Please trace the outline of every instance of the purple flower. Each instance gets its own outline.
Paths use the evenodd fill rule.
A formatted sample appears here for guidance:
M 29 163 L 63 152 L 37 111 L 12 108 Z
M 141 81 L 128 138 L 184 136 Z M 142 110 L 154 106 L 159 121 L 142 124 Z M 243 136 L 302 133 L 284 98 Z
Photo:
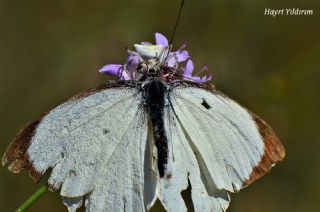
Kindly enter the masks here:
M 139 54 L 137 52 L 128 50 L 127 49 L 128 55 L 127 61 L 125 65 L 125 70 L 123 73 L 123 78 L 127 78 L 130 80 L 138 80 L 144 75 L 142 75 L 136 71 L 137 67 L 138 64 L 143 61 L 143 60 Z
M 121 77 L 122 75 L 123 69 L 123 65 L 115 64 L 109 64 L 107 65 L 106 65 L 99 70 L 100 73 L 103 73 L 108 75 Z
M 156 44 L 157 44 L 161 45 L 165 47 L 168 46 L 168 41 L 166 37 L 160 33 L 156 32 L 155 35 Z
M 185 43 L 178 51 L 174 52 L 169 52 L 169 54 L 168 55 L 168 51 L 170 51 L 167 38 L 163 35 L 159 33 L 155 33 L 156 44 L 159 45 L 161 45 L 165 48 L 162 60 L 166 59 L 166 60 L 165 64 L 169 67 L 173 67 L 178 63 L 186 61 L 190 56 L 186 50 L 182 50 L 186 47 Z M 165 58 L 166 57 L 168 58 Z
M 192 74 L 194 67 L 193 63 L 191 59 L 190 58 L 187 62 L 185 67 L 183 69 L 182 67 L 183 75 L 184 79 L 201 83 L 209 81 L 212 79 L 212 75 L 209 75 L 209 77 L 203 76 L 201 79 L 199 76 L 200 73 L 207 70 L 208 68 L 208 66 L 206 65 L 194 76 L 192 76 Z
M 141 42 L 141 44 L 134 44 L 135 51 L 127 50 L 128 56 L 126 63 L 124 65 L 116 64 L 112 64 L 106 65 L 99 70 L 99 72 L 109 75 L 118 77 L 122 80 L 141 80 L 144 75 L 143 73 L 137 71 L 138 64 L 142 62 L 154 61 L 155 59 L 161 66 L 162 72 L 159 74 L 166 80 L 175 80 L 180 78 L 176 73 L 179 67 L 180 63 L 187 61 L 185 67 L 180 69 L 183 71 L 183 75 L 182 79 L 198 82 L 206 82 L 212 79 L 211 75 L 208 77 L 204 76 L 201 78 L 199 77 L 199 73 L 208 70 L 206 65 L 196 76 L 192 76 L 193 67 L 193 63 L 190 59 L 189 53 L 185 50 L 186 45 L 184 44 L 176 51 L 171 51 L 172 46 L 169 45 L 167 38 L 163 35 L 159 33 L 155 33 L 155 37 L 156 43 L 155 45 L 149 42 Z

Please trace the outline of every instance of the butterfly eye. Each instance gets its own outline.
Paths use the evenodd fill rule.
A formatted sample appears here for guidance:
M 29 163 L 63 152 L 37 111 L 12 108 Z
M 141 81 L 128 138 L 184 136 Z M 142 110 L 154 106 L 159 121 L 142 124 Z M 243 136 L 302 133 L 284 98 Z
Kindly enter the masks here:
M 141 74 L 145 74 L 146 73 L 148 69 L 148 65 L 144 62 L 140 62 L 137 66 L 137 71 Z

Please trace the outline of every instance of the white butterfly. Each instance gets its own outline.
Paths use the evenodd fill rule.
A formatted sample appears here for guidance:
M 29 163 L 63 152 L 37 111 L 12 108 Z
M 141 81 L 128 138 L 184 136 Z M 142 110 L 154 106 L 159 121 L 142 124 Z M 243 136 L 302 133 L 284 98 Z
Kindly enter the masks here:
M 48 181 L 51 190 L 59 189 L 64 201 L 70 211 L 76 211 L 85 199 L 86 211 L 147 211 L 159 199 L 166 210 L 176 212 L 188 210 L 180 193 L 190 186 L 194 211 L 226 211 L 230 201 L 229 193 L 237 192 L 268 172 L 275 163 L 283 159 L 285 154 L 283 147 L 271 128 L 261 119 L 207 83 L 211 78 L 191 76 L 193 65 L 187 52 L 182 48 L 175 52 L 171 52 L 166 38 L 162 34 L 156 33 L 157 46 L 145 43 L 135 46 L 136 51 L 128 51 L 129 57 L 125 65 L 106 65 L 100 72 L 119 76 L 121 80 L 105 84 L 80 94 L 52 110 L 34 122 L 24 127 L 7 150 L 3 158 L 3 164 L 9 164 L 9 171 L 18 172 L 24 168 L 28 169 L 35 181 L 39 181 L 47 169 L 52 168 L 52 172 Z M 186 68 L 179 68 L 179 63 L 188 60 Z

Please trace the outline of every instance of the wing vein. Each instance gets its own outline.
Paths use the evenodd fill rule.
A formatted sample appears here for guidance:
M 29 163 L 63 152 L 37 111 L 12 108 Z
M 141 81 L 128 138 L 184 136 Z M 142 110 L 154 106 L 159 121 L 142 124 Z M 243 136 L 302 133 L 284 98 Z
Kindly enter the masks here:
M 215 121 L 219 126 L 222 126 L 219 129 L 219 130 L 223 135 L 226 139 L 227 138 L 224 131 L 220 129 L 223 129 L 222 125 L 212 117 L 210 116 L 214 122 Z M 231 152 L 235 155 L 236 155 L 232 148 L 228 145 L 226 145 Z M 211 140 L 211 139 L 206 136 L 207 140 L 206 138 L 208 144 L 213 148 L 212 144 L 208 141 Z M 190 113 L 189 113 L 198 123 L 199 121 L 195 116 Z M 237 163 L 238 167 L 241 167 L 238 160 L 235 159 L 236 163 Z M 206 132 L 200 127 L 199 127 L 205 135 L 206 135 Z M 203 111 L 200 109 L 202 108 L 199 108 L 203 114 L 208 115 Z M 227 170 L 228 170 L 226 166 L 226 164 L 224 164 L 224 165 L 226 169 Z M 237 170 L 234 171 L 238 174 L 239 174 Z M 184 111 L 183 113 L 185 114 L 186 118 L 187 116 Z M 179 105 L 177 101 L 176 100 L 177 105 Z M 192 101 L 191 103 L 195 105 Z M 244 175 L 244 173 L 241 174 Z
M 107 168 L 110 162 L 111 162 L 114 155 L 117 150 L 118 152 L 119 147 L 123 145 L 120 144 L 122 144 L 124 139 L 123 139 L 127 133 L 132 124 L 135 119 L 136 116 L 139 111 L 138 109 L 137 111 L 134 115 L 132 119 L 131 121 L 130 119 L 130 122 L 125 131 L 121 137 L 121 138 L 118 143 L 115 149 L 111 154 L 108 160 L 107 161 L 106 166 Z M 130 141 L 129 139 L 126 144 L 129 144 L 129 140 Z M 128 147 L 127 145 L 126 147 Z
M 204 114 L 207 116 L 208 116 L 222 128 L 220 129 L 223 129 L 222 125 L 210 114 L 205 113 L 205 111 L 200 107 L 193 102 L 179 95 L 176 95 L 180 97 L 179 98 L 183 99 L 193 105 L 197 108 Z M 239 128 L 236 124 L 227 117 L 222 115 L 223 114 L 216 114 L 220 116 L 221 116 L 231 124 L 237 130 L 239 134 L 245 138 L 246 140 L 250 140 Z M 245 142 L 242 141 L 242 139 L 239 139 L 239 140 L 244 148 L 245 148 L 247 153 L 248 153 L 250 157 L 250 161 L 255 161 L 255 158 L 253 154 L 251 149 L 249 148 L 249 144 Z M 257 155 L 261 156 L 261 155 L 255 147 L 254 150 L 255 151 Z M 237 119 L 239 121 L 238 117 L 235 116 Z M 222 131 L 224 135 L 225 135 L 224 131 Z M 231 149 L 229 146 L 228 144 L 229 149 Z M 257 164 L 253 164 L 251 165 L 255 165 Z
M 98 118 L 102 115 L 108 110 L 122 102 L 127 100 L 130 99 L 130 98 L 135 96 L 139 94 L 137 93 L 133 94 L 133 95 L 120 100 L 121 101 L 118 101 L 114 103 L 107 108 L 102 111 L 102 112 L 91 118 L 86 122 L 77 126 L 74 127 L 70 129 L 70 133 L 71 132 L 74 130 L 75 130 L 80 127 L 86 125 L 97 118 Z

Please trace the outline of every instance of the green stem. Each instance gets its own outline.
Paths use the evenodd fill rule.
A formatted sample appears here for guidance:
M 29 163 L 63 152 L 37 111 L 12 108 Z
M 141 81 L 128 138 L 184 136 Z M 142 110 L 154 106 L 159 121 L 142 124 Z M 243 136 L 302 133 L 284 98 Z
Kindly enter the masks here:
M 46 192 L 48 188 L 47 185 L 44 185 L 42 186 L 30 197 L 15 211 L 18 212 L 22 212 L 24 211 L 29 207 L 42 196 L 43 196 L 45 192 Z

